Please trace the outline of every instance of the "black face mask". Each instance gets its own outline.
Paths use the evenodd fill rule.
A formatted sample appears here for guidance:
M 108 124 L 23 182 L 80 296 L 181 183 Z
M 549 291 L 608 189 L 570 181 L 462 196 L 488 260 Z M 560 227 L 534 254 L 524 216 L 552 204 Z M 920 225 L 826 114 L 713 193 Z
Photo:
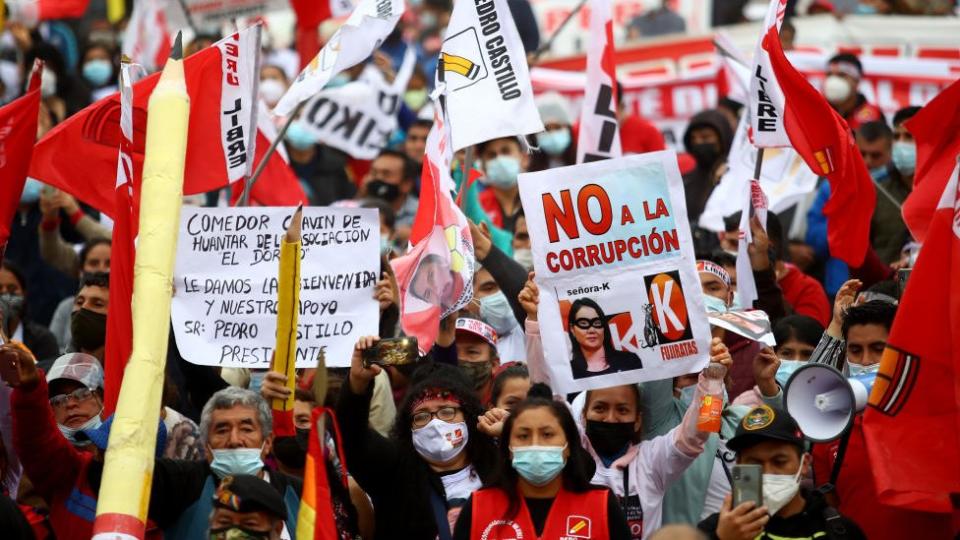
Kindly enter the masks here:
M 635 434 L 634 422 L 605 422 L 590 420 L 586 420 L 586 434 L 596 452 L 602 456 L 612 456 L 618 454 L 632 441 Z
M 716 143 L 701 143 L 691 145 L 688 150 L 700 168 L 708 168 L 713 166 L 720 156 L 720 151 Z
M 472 362 L 464 360 L 458 360 L 458 364 L 460 368 L 474 384 L 474 390 L 480 391 L 485 387 L 492 377 L 492 366 L 490 362 Z
M 103 314 L 94 312 L 84 308 L 82 308 L 72 313 L 71 320 L 71 331 L 73 342 L 76 348 L 83 351 L 93 351 L 104 345 L 105 341 L 107 316 Z
M 309 429 L 296 428 L 296 436 L 292 437 L 279 437 L 275 439 L 273 446 L 273 452 L 275 456 L 285 467 L 296 470 L 304 468 L 308 446 Z
M 388 183 L 379 179 L 372 179 L 367 184 L 367 192 L 369 196 L 381 199 L 389 202 L 393 202 L 400 196 L 400 190 L 398 185 Z

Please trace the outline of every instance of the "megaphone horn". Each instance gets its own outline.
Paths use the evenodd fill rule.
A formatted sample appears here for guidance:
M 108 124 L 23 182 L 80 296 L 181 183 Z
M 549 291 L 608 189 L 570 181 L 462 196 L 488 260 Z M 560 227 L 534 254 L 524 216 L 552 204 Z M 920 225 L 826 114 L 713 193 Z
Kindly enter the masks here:
M 840 437 L 851 425 L 856 414 L 865 408 L 876 374 L 871 373 L 845 379 L 841 372 L 826 364 L 810 363 L 797 369 L 784 386 L 784 403 L 789 414 L 794 418 L 807 439 L 816 442 L 828 442 Z

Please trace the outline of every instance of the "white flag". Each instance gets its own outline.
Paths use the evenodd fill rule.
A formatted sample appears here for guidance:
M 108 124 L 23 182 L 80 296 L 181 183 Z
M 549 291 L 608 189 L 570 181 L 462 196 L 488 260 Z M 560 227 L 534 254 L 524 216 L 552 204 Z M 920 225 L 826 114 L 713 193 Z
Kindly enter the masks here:
M 577 163 L 620 157 L 622 153 L 617 118 L 617 95 L 611 8 L 610 0 L 590 0 L 590 40 L 587 52 L 587 79 L 581 113 L 577 152 Z
M 534 99 L 525 52 L 506 0 L 456 0 L 441 50 L 437 76 L 438 83 L 444 83 L 452 146 L 456 150 L 495 138 L 536 133 L 544 130 Z
M 771 66 L 768 52 L 762 46 L 763 40 L 772 27 L 776 27 L 775 33 L 778 33 L 783 21 L 787 0 L 771 0 L 756 48 L 751 71 L 749 100 L 747 109 L 750 120 L 752 141 L 756 147 L 789 147 L 791 144 L 783 123 L 783 118 L 785 99 L 775 74 Z
M 759 299 L 748 251 L 749 245 L 753 240 L 751 225 L 752 216 L 756 215 L 762 228 L 766 230 L 767 211 L 768 203 L 759 181 L 752 179 L 745 184 L 746 188 L 742 196 L 743 203 L 739 231 L 738 251 L 736 263 L 737 281 L 737 293 L 743 309 L 752 309 L 754 301 Z
M 404 0 L 361 0 L 346 22 L 331 37 L 318 54 L 303 70 L 277 104 L 273 112 L 276 116 L 284 116 L 290 113 L 301 103 L 316 95 L 333 76 L 367 59 L 393 30 L 404 11 Z
M 157 71 L 164 65 L 169 54 L 172 39 L 168 17 L 168 0 L 139 0 L 133 4 L 133 8 L 124 35 L 122 46 L 122 52 L 149 72 Z

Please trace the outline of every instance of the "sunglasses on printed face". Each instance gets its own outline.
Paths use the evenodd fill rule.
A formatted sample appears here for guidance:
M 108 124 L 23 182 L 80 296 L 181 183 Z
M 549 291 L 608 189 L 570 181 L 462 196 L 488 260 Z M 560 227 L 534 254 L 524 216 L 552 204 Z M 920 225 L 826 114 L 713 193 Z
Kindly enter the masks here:
M 589 319 L 585 318 L 579 318 L 574 321 L 574 325 L 578 328 L 584 330 L 591 328 L 602 329 L 604 325 L 602 319 L 598 318 L 593 318 Z

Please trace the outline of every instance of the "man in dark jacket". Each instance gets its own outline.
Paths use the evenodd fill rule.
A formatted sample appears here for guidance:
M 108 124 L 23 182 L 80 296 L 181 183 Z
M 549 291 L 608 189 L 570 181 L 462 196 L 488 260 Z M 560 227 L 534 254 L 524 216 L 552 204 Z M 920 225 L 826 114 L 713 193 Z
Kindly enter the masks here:
M 688 217 L 694 239 L 695 251 L 699 253 L 710 253 L 720 244 L 715 235 L 696 226 L 708 199 L 716 184 L 718 166 L 725 161 L 733 139 L 733 131 L 725 115 L 714 108 L 697 113 L 691 120 L 684 134 L 683 141 L 685 149 L 695 160 L 696 166 L 693 170 L 683 175 L 683 179 Z
M 734 437 L 726 445 L 737 453 L 737 463 L 761 465 L 762 471 L 762 501 L 745 501 L 734 507 L 730 495 L 726 496 L 721 511 L 706 518 L 697 526 L 714 540 L 742 540 L 760 538 L 803 538 L 866 539 L 865 535 L 856 524 L 826 505 L 822 495 L 816 492 L 804 492 L 800 490 L 800 479 L 808 473 L 812 459 L 804 450 L 804 438 L 794 419 L 785 411 L 764 405 L 752 409 L 743 417 Z

